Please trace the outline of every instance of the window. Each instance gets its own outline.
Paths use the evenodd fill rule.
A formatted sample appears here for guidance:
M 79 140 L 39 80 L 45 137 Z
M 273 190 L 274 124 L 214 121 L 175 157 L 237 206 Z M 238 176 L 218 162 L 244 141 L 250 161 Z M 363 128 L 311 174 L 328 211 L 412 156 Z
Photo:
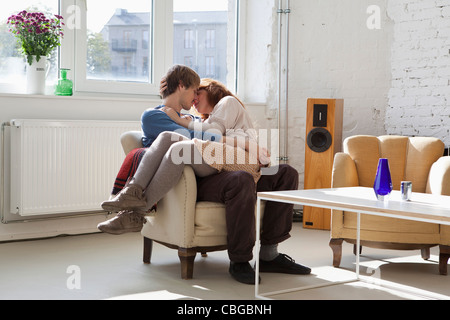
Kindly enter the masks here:
M 206 30 L 206 48 L 208 49 L 215 48 L 215 30 Z
M 192 56 L 188 56 L 184 58 L 184 65 L 189 67 L 192 68 L 193 68 L 194 65 L 193 58 Z
M 211 77 L 214 78 L 215 76 L 215 58 L 212 56 L 207 56 L 206 59 L 205 63 L 206 67 L 205 73 L 207 77 Z
M 32 0 L 17 0 L 13 1 L 2 1 L 0 5 L 0 86 L 3 92 L 16 93 L 26 93 L 26 63 L 24 58 L 20 51 L 17 41 L 13 34 L 9 32 L 9 28 L 6 22 L 11 15 L 16 14 L 24 10 L 31 12 L 39 11 L 48 14 L 58 14 L 58 0 L 42 0 L 38 1 Z M 52 84 L 56 81 L 58 72 L 58 50 L 55 50 L 49 59 L 49 69 L 47 81 Z
M 128 93 L 139 93 L 133 85 L 141 85 L 151 92 L 152 74 L 152 46 L 150 36 L 153 32 L 154 21 L 153 17 L 154 5 L 152 0 L 115 0 L 106 2 L 94 1 L 88 3 L 89 9 L 83 8 L 81 12 L 86 12 L 86 24 L 78 31 L 82 40 L 85 32 L 88 38 L 84 41 L 76 42 L 77 57 L 76 63 L 77 77 L 75 82 L 77 91 L 94 91 Z
M 149 34 L 149 30 L 143 30 L 142 33 L 142 49 L 147 50 L 149 49 L 149 42 L 150 38 Z
M 186 49 L 190 49 L 194 48 L 195 39 L 194 36 L 194 31 L 189 29 L 186 29 L 184 33 L 184 48 Z
M 232 90 L 236 89 L 237 43 L 237 16 L 240 0 L 114 0 L 106 1 L 68 0 L 18 0 L 0 2 L 0 84 L 7 83 L 25 86 L 25 63 L 15 47 L 16 40 L 5 28 L 6 20 L 11 14 L 19 12 L 25 8 L 34 7 L 63 15 L 66 25 L 65 36 L 60 50 L 52 57 L 48 85 L 57 80 L 59 68 L 71 69 L 70 75 L 74 81 L 75 92 L 86 92 L 159 95 L 159 83 L 161 78 L 173 64 L 185 64 L 197 71 L 201 77 L 213 76 L 218 80 L 224 83 Z
M 203 78 L 208 77 L 212 77 L 220 81 L 233 91 L 237 91 L 236 84 L 237 54 L 236 18 L 239 5 L 239 1 L 218 0 L 198 0 L 194 1 L 180 0 L 174 0 L 174 25 L 173 64 L 186 64 L 188 60 L 192 68 Z M 180 37 L 180 34 L 185 37 L 183 42 L 177 41 Z M 189 61 L 187 57 L 194 57 Z

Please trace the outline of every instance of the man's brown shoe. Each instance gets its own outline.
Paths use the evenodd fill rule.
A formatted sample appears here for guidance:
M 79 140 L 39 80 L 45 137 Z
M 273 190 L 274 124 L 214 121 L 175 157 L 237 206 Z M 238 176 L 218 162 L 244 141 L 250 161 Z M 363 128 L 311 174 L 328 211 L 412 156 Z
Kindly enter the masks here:
M 142 213 L 131 211 L 121 211 L 117 216 L 109 220 L 98 225 L 98 229 L 103 232 L 115 235 L 120 235 L 125 233 L 134 232 L 140 232 L 142 228 L 146 221 L 144 216 Z
M 122 210 L 130 210 L 143 208 L 147 206 L 146 202 L 143 198 L 143 191 L 141 187 L 137 185 L 130 185 L 125 188 L 111 200 L 105 201 L 101 204 L 102 208 L 106 211 L 111 212 L 118 212 Z

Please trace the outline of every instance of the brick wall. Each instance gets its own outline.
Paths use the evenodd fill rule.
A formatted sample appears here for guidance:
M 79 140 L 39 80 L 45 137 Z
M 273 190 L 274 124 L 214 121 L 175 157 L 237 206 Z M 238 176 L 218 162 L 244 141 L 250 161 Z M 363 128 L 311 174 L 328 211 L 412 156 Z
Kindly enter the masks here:
M 388 6 L 388 15 L 394 22 L 394 40 L 392 46 L 391 68 L 392 72 L 392 83 L 390 91 L 385 123 L 387 134 L 398 134 L 412 136 L 433 136 L 441 139 L 450 146 L 450 4 L 450 0 L 390 0 Z

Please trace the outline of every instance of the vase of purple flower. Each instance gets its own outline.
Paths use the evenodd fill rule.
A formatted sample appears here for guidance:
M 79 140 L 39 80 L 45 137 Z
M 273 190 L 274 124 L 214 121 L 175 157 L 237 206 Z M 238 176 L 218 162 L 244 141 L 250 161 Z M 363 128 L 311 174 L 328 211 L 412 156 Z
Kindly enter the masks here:
M 10 29 L 17 39 L 21 48 L 22 53 L 26 57 L 27 65 L 27 77 L 28 87 L 27 92 L 31 94 L 45 94 L 45 80 L 48 73 L 47 58 L 55 48 L 61 45 L 61 40 L 64 35 L 63 30 L 64 23 L 62 22 L 63 17 L 59 15 L 54 15 L 47 17 L 44 13 L 36 12 L 28 12 L 24 10 L 19 13 L 8 18 L 7 23 Z

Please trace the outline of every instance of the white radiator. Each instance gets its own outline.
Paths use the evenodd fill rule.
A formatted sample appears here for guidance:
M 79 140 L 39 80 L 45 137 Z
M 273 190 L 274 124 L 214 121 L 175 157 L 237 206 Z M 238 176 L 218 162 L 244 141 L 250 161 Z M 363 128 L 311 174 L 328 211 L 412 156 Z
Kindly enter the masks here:
M 57 214 L 95 212 L 101 210 L 100 203 L 109 197 L 117 174 L 121 166 L 125 156 L 120 143 L 120 137 L 124 132 L 132 130 L 140 130 L 140 122 L 91 121 L 13 120 L 11 124 L 11 180 L 10 207 L 11 213 L 26 217 Z

